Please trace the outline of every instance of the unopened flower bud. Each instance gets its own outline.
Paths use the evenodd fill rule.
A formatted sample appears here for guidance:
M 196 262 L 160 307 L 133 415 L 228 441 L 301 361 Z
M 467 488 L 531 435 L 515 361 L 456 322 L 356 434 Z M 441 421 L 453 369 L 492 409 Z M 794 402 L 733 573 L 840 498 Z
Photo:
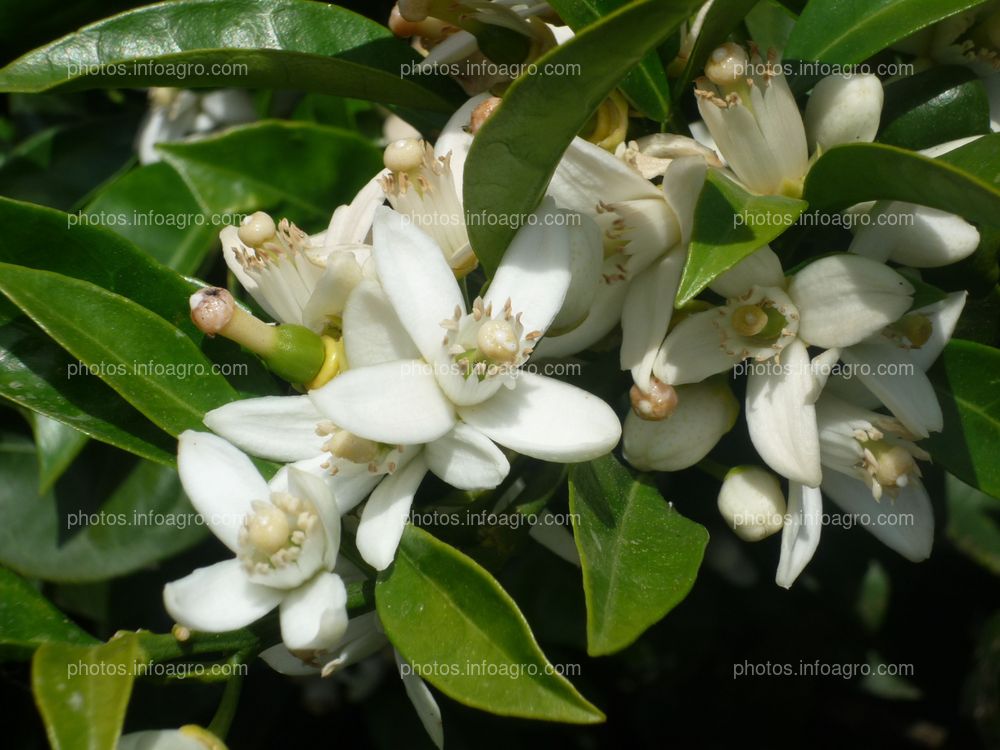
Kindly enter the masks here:
M 807 104 L 804 120 L 810 152 L 827 149 L 842 144 L 873 141 L 878 131 L 884 97 L 882 84 L 876 76 L 869 74 L 855 75 L 834 75 L 826 77 L 815 86 Z
M 718 510 L 727 524 L 743 541 L 754 542 L 762 540 L 778 532 L 783 528 L 786 511 L 786 501 L 778 480 L 773 474 L 754 466 L 738 466 L 728 472 L 721 487 L 718 498 Z

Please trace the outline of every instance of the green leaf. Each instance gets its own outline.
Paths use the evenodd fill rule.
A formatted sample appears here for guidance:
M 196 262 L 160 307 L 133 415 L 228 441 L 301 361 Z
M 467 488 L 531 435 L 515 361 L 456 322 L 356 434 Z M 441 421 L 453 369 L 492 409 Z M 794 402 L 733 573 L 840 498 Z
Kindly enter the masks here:
M 646 478 L 634 479 L 629 471 L 611 455 L 583 464 L 574 465 L 570 471 L 570 508 L 576 542 L 581 558 L 587 614 L 588 655 L 597 656 L 611 654 L 631 645 L 645 630 L 660 620 L 687 596 L 696 578 L 708 540 L 705 528 L 681 516 Z
M 205 538 L 207 531 L 183 493 L 176 470 L 140 461 L 120 479 L 121 458 L 109 452 L 94 454 L 94 460 L 75 462 L 57 489 L 39 489 L 37 469 L 31 458 L 32 444 L 20 436 L 6 436 L 0 446 L 0 469 L 5 480 L 0 484 L 0 513 L 5 521 L 0 527 L 0 562 L 25 576 L 51 581 L 80 583 L 98 581 L 131 573 L 176 554 Z
M 305 0 L 177 0 L 136 9 L 100 21 L 31 52 L 0 70 L 0 91 L 34 93 L 55 89 L 66 91 L 87 89 L 156 86 L 277 88 L 333 94 L 440 111 L 453 110 L 458 88 L 437 76 L 403 77 L 409 65 L 421 58 L 401 40 L 395 38 L 385 27 L 343 8 Z
M 32 689 L 44 722 L 51 747 L 55 750 L 114 750 L 120 735 L 134 680 L 144 656 L 135 634 L 123 633 L 106 644 L 98 646 L 84 646 L 50 643 L 39 646 L 32 659 Z
M 625 75 L 620 85 L 621 90 L 635 108 L 651 119 L 662 122 L 670 116 L 671 104 L 669 96 L 670 85 L 662 63 L 656 53 L 653 51 L 646 54 L 636 66 Z M 627 4 L 627 0 L 555 0 L 550 3 L 564 21 L 576 32 Z
M 131 116 L 118 116 L 83 124 L 58 126 L 42 131 L 16 147 L 0 165 L 0 190 L 4 196 L 69 210 L 80 202 L 103 181 L 110 178 L 134 160 L 134 134 L 139 119 Z
M 33 431 L 38 461 L 40 491 L 46 492 L 64 472 L 87 443 L 87 435 L 68 425 L 32 411 L 28 411 L 27 415 Z
M 221 375 L 212 369 L 212 364 L 191 340 L 158 316 L 128 299 L 86 282 L 46 271 L 41 271 L 0 263 L 0 289 L 54 339 L 158 426 L 174 436 L 186 429 L 201 429 L 203 413 L 236 399 L 238 394 Z
M 95 639 L 80 628 L 51 604 L 29 583 L 11 571 L 0 567 L 0 601 L 4 602 L 0 609 L 0 659 L 25 658 L 41 645 L 50 642 L 81 644 L 97 643 Z
M 811 0 L 800 15 L 783 55 L 784 59 L 813 60 L 844 64 L 859 63 L 883 49 L 940 20 L 964 10 L 983 4 L 985 0 L 877 0 Z
M 944 414 L 944 430 L 934 434 L 922 444 L 932 455 L 934 461 L 967 483 L 994 497 L 1000 498 L 1000 465 L 997 461 L 996 448 L 1000 439 L 1000 350 L 964 340 L 952 339 L 928 374 L 934 386 Z
M 350 201 L 361 187 L 382 168 L 382 154 L 370 142 L 349 131 L 303 122 L 265 121 L 228 130 L 221 134 L 196 141 L 161 144 L 159 149 L 165 159 L 182 177 L 206 214 L 228 214 L 266 208 L 292 213 L 290 218 L 297 224 L 309 219 L 321 221 L 324 229 L 334 207 Z
M 605 716 L 585 699 L 546 659 L 515 603 L 491 575 L 465 555 L 414 526 L 407 526 L 392 566 L 380 574 L 376 587 L 377 610 L 389 639 L 416 673 L 458 702 L 500 715 L 574 723 L 602 722 Z
M 930 159 L 913 152 L 881 144 L 853 144 L 834 147 L 820 157 L 807 174 L 803 196 L 814 210 L 836 210 L 870 200 L 894 200 L 914 203 L 958 214 L 973 222 L 996 225 L 1000 218 L 1000 172 L 989 178 L 958 168 L 948 158 Z M 1000 133 L 982 137 L 970 146 L 976 146 L 976 151 L 996 149 L 1000 143 Z M 957 155 L 952 159 L 962 159 L 963 155 Z
M 885 100 L 878 139 L 882 143 L 917 150 L 969 136 L 990 133 L 990 105 L 983 82 L 971 70 L 962 67 L 938 66 L 913 76 L 900 79 L 885 87 Z
M 948 473 L 945 477 L 945 487 L 948 513 L 946 535 L 957 548 L 994 574 L 1000 576 L 1000 500 L 978 491 Z
M 675 84 L 674 95 L 676 100 L 689 91 L 689 87 L 692 81 L 702 74 L 705 64 L 712 51 L 726 40 L 730 33 L 736 29 L 750 10 L 756 5 L 758 0 L 715 0 L 706 14 L 701 28 L 680 78 Z
M 495 271 L 516 230 L 517 220 L 531 213 L 541 200 L 558 162 L 568 145 L 623 76 L 649 52 L 671 35 L 698 4 L 697 0 L 647 0 L 627 5 L 582 30 L 577 36 L 536 60 L 537 70 L 519 77 L 508 89 L 502 104 L 477 134 L 466 162 L 463 191 L 467 213 L 496 216 L 503 221 L 470 223 L 469 230 L 472 247 L 488 275 Z M 567 81 L 566 76 L 548 76 L 543 73 L 548 63 L 567 66 L 564 70 L 580 70 L 580 74 Z
M 66 377 L 71 368 L 80 364 L 54 342 L 11 303 L 0 296 L 0 395 L 25 408 L 58 420 L 89 436 L 159 463 L 169 465 L 174 461 L 174 442 L 168 435 L 154 426 L 110 388 L 95 377 Z
M 695 297 L 717 277 L 778 236 L 795 223 L 808 205 L 803 201 L 781 196 L 763 196 L 750 193 L 734 182 L 715 170 L 710 170 L 696 206 L 690 248 L 674 304 L 679 308 Z
M 797 16 L 789 9 L 774 0 L 760 0 L 744 19 L 750 34 L 750 38 L 764 50 L 772 49 L 783 50 L 787 45 L 788 39 L 795 24 Z
M 223 227 L 218 222 L 220 218 L 204 211 L 178 173 L 166 163 L 155 163 L 129 171 L 98 192 L 83 211 L 79 221 L 109 229 L 120 235 L 161 263 L 184 275 L 192 275 L 198 271 L 207 255 L 218 243 L 218 235 Z

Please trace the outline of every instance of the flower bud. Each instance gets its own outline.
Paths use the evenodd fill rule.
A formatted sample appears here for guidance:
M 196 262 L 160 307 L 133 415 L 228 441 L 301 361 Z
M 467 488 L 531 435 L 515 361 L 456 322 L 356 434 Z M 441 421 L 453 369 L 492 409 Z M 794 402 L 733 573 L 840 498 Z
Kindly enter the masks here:
M 623 453 L 627 461 L 640 470 L 677 471 L 693 466 L 713 449 L 721 437 L 731 429 L 739 413 L 739 406 L 724 379 L 712 379 L 700 383 L 676 386 L 676 408 L 667 419 L 652 421 L 641 418 L 631 411 L 626 418 L 623 431 Z
M 744 541 L 753 542 L 760 541 L 778 532 L 783 528 L 786 511 L 786 501 L 777 478 L 773 474 L 754 466 L 738 466 L 728 472 L 721 487 L 718 498 L 718 508 L 727 525 Z
M 857 75 L 834 75 L 823 79 L 814 88 L 807 105 L 804 120 L 810 153 L 819 150 L 824 151 L 836 145 L 860 142 L 873 142 L 878 130 L 884 97 L 882 84 L 876 76 L 869 74 Z

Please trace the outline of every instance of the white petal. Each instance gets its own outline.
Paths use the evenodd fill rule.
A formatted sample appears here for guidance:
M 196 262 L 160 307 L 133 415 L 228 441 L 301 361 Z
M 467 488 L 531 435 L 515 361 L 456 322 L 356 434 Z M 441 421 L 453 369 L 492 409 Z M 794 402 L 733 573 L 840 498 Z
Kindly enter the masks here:
M 566 228 L 569 233 L 571 282 L 562 307 L 548 329 L 550 336 L 569 332 L 584 322 L 595 305 L 595 297 L 601 285 L 601 276 L 604 262 L 602 233 L 595 221 L 586 215 L 567 211 L 559 211 L 567 220 Z
M 310 474 L 323 480 L 335 501 L 341 515 L 347 513 L 368 496 L 383 475 L 371 473 L 367 466 L 336 458 L 326 452 L 307 459 L 288 464 L 280 468 L 268 483 L 272 492 L 285 492 L 293 494 L 289 481 L 289 473 L 293 470 Z M 331 476 L 330 465 L 336 465 L 338 471 Z
M 908 352 L 886 341 L 873 340 L 860 343 L 843 351 L 842 356 L 845 363 L 856 366 L 855 375 L 871 392 L 881 400 L 909 431 L 920 437 L 927 437 L 930 432 L 943 430 L 943 415 L 932 385 L 924 372 L 913 363 Z
M 663 187 L 666 200 L 676 216 L 680 232 L 680 244 L 685 246 L 689 244 L 693 228 L 695 206 L 700 196 L 707 174 L 707 164 L 702 156 L 688 156 L 672 159 L 664 176 Z
M 258 620 L 277 606 L 287 592 L 250 582 L 244 572 L 242 561 L 230 559 L 195 571 L 183 578 L 165 585 L 163 593 L 165 609 L 175 621 L 191 629 L 209 632 L 223 632 L 244 627 Z
M 237 279 L 243 288 L 257 300 L 258 296 L 258 283 L 246 271 L 237 258 L 237 250 L 247 250 L 246 245 L 239 239 L 238 226 L 227 226 L 220 231 L 220 242 L 222 247 L 224 259 L 228 268 Z M 274 311 L 268 306 L 261 304 L 265 311 L 274 319 Z
M 914 348 L 909 351 L 911 361 L 926 372 L 937 359 L 952 336 L 965 305 L 968 292 L 961 291 L 950 294 L 943 300 L 912 312 L 928 317 L 932 325 L 932 332 L 930 338 L 919 348 Z
M 721 346 L 722 332 L 716 324 L 720 314 L 719 308 L 690 315 L 676 326 L 665 339 L 655 360 L 653 371 L 659 380 L 674 385 L 700 382 L 706 378 L 731 369 L 739 358 L 726 352 Z
M 809 98 L 804 117 L 810 152 L 819 148 L 825 150 L 841 144 L 873 141 L 878 130 L 884 97 L 883 87 L 877 76 L 870 74 L 852 75 L 831 75 L 820 81 L 814 88 Z
M 474 137 L 467 129 L 469 127 L 472 113 L 481 103 L 490 97 L 490 93 L 483 93 L 470 99 L 451 116 L 435 143 L 434 148 L 434 154 L 438 157 L 444 157 L 450 153 L 450 164 L 460 204 L 464 205 L 463 196 L 464 165 Z
M 360 283 L 362 276 L 361 266 L 351 252 L 338 249 L 327 256 L 326 267 L 302 311 L 302 324 L 314 331 L 320 333 L 343 314 L 344 308 L 351 292 Z
M 394 649 L 394 653 L 398 669 L 408 697 L 431 740 L 438 749 L 442 750 L 444 743 L 443 724 L 439 707 L 431 692 L 422 679 L 417 675 Z
M 206 744 L 197 737 L 178 730 L 147 730 L 138 732 L 131 732 L 120 737 L 116 746 L 116 750 L 206 750 Z
M 263 651 L 258 655 L 270 668 L 281 674 L 289 676 L 307 676 L 319 674 L 321 670 L 320 666 L 304 661 L 293 653 L 281 642 Z
M 316 435 L 316 426 L 323 418 L 307 396 L 274 396 L 239 400 L 210 411 L 204 417 L 204 423 L 216 433 L 248 453 L 269 460 L 284 462 L 303 460 L 320 454 L 325 438 Z
M 796 482 L 790 482 L 788 509 L 782 534 L 781 545 L 781 553 L 776 574 L 776 583 L 785 588 L 790 588 L 812 558 L 819 544 L 822 527 L 822 497 L 819 489 L 804 486 Z
M 627 461 L 638 469 L 645 471 L 678 471 L 692 466 L 705 457 L 734 425 L 739 413 L 739 405 L 728 386 L 721 378 L 677 387 L 678 404 L 673 414 L 665 420 L 649 421 L 641 419 L 630 410 L 625 420 L 623 435 L 623 452 Z
M 440 324 L 444 320 L 452 317 L 456 308 L 465 309 L 464 302 L 452 270 L 445 259 L 443 252 L 429 236 L 399 214 L 386 208 L 377 210 L 373 231 L 373 255 L 381 283 L 404 327 L 427 361 L 434 361 L 441 350 L 444 332 Z
M 655 186 L 630 167 L 599 146 L 577 137 L 571 143 L 558 164 L 549 186 L 547 193 L 555 198 L 560 207 L 591 215 L 595 213 L 600 202 L 613 203 L 649 198 L 663 201 L 662 194 Z
M 536 359 L 565 357 L 580 352 L 596 343 L 610 332 L 619 321 L 628 285 L 624 282 L 608 283 L 602 280 L 599 284 L 589 313 L 582 323 L 567 333 L 555 336 L 551 335 L 544 337 L 536 347 L 534 356 Z
M 789 287 L 789 295 L 800 312 L 799 336 L 811 345 L 827 348 L 850 346 L 880 330 L 903 315 L 912 303 L 913 287 L 905 278 L 883 264 L 862 256 L 841 254 L 823 258 L 809 265 L 794 276 Z
M 282 601 L 279 610 L 282 641 L 289 650 L 324 650 L 332 646 L 346 631 L 348 621 L 346 588 L 340 577 L 332 573 L 320 573 L 298 588 L 288 593 Z
M 507 300 L 511 300 L 514 314 L 519 313 L 526 332 L 537 331 L 544 333 L 562 306 L 571 281 L 569 227 L 554 224 L 559 214 L 552 200 L 548 199 L 532 214 L 537 220 L 518 229 L 500 264 L 484 298 L 484 303 L 493 307 L 495 314 L 502 310 Z
M 494 443 L 477 430 L 459 421 L 451 432 L 439 439 L 427 444 L 424 455 L 429 469 L 445 483 L 462 490 L 490 489 L 499 485 L 508 474 L 510 467 L 507 459 Z
M 785 279 L 781 263 L 778 256 L 766 245 L 752 253 L 727 271 L 715 278 L 709 286 L 711 290 L 728 299 L 736 298 L 745 294 L 754 286 L 783 288 Z
M 866 485 L 861 481 L 837 472 L 829 472 L 823 477 L 822 490 L 846 512 L 853 515 L 871 533 L 889 547 L 913 562 L 919 562 L 928 558 L 933 544 L 934 528 L 933 509 L 925 488 L 919 480 L 913 478 L 892 502 L 884 497 L 881 503 L 876 503 Z
M 811 371 L 813 379 L 813 389 L 807 398 L 807 403 L 815 403 L 820 397 L 823 391 L 835 365 L 840 361 L 840 350 L 835 348 L 826 350 L 813 358 L 811 364 Z
M 327 252 L 332 251 L 336 246 L 363 243 L 371 229 L 376 209 L 384 203 L 385 195 L 380 182 L 387 170 L 383 170 L 369 181 L 359 192 L 348 206 L 339 206 L 334 212 L 325 235 L 325 244 Z
M 318 409 L 338 426 L 360 437 L 391 444 L 425 443 L 443 436 L 451 429 L 455 422 L 454 408 L 441 392 L 431 366 L 419 360 L 401 360 L 357 369 L 351 369 L 335 378 L 331 382 L 309 394 Z
M 980 244 L 980 233 L 974 226 L 960 217 L 937 209 L 901 202 L 879 202 L 871 212 L 872 222 L 858 230 L 850 248 L 850 252 L 881 260 L 890 259 L 901 264 L 918 268 L 938 267 L 959 261 L 974 253 Z
M 822 476 L 815 408 L 810 400 L 814 385 L 807 348 L 796 339 L 782 352 L 780 365 L 772 361 L 762 372 L 756 369 L 748 377 L 746 400 L 746 418 L 752 443 L 763 460 L 776 472 L 792 481 L 815 487 L 819 485 Z
M 269 500 L 270 492 L 268 486 L 248 457 L 226 441 L 214 435 L 189 430 L 180 435 L 178 441 L 178 472 L 185 491 L 195 509 L 201 514 L 212 532 L 231 550 L 236 551 L 238 547 L 237 537 L 245 516 L 250 512 L 252 500 Z
M 602 400 L 576 387 L 534 373 L 520 371 L 514 389 L 503 389 L 482 404 L 459 408 L 461 418 L 497 443 L 529 456 L 549 461 L 572 462 L 589 460 L 608 453 L 618 442 L 622 430 L 615 412 Z
M 383 570 L 391 564 L 408 519 L 410 508 L 415 494 L 427 470 L 427 464 L 422 456 L 417 456 L 404 467 L 384 479 L 374 491 L 364 507 L 356 537 L 357 548 L 364 560 L 378 570 Z
M 673 311 L 673 304 L 687 255 L 683 250 L 677 249 L 664 255 L 661 260 L 639 274 L 630 282 L 622 314 L 622 342 L 620 352 L 620 363 L 623 370 L 631 370 L 634 381 L 644 391 L 648 391 L 654 362 L 665 337 Z
M 348 299 L 343 316 L 343 340 L 348 363 L 352 369 L 403 359 L 417 359 L 420 355 L 380 285 L 373 280 L 365 280 L 355 288 Z

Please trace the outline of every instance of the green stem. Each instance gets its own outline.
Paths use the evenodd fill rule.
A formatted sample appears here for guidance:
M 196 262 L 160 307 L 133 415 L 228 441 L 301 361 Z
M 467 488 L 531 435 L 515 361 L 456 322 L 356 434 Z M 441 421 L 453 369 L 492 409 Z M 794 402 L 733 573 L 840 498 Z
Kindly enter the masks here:
M 709 458 L 705 458 L 696 464 L 696 468 L 701 470 L 708 475 L 712 476 L 720 481 L 724 481 L 726 476 L 732 468 Z
M 237 670 L 226 683 L 221 701 L 211 722 L 207 729 L 221 739 L 225 739 L 235 716 L 242 688 L 243 676 Z M 244 662 L 238 655 L 234 655 L 229 663 L 238 665 Z

